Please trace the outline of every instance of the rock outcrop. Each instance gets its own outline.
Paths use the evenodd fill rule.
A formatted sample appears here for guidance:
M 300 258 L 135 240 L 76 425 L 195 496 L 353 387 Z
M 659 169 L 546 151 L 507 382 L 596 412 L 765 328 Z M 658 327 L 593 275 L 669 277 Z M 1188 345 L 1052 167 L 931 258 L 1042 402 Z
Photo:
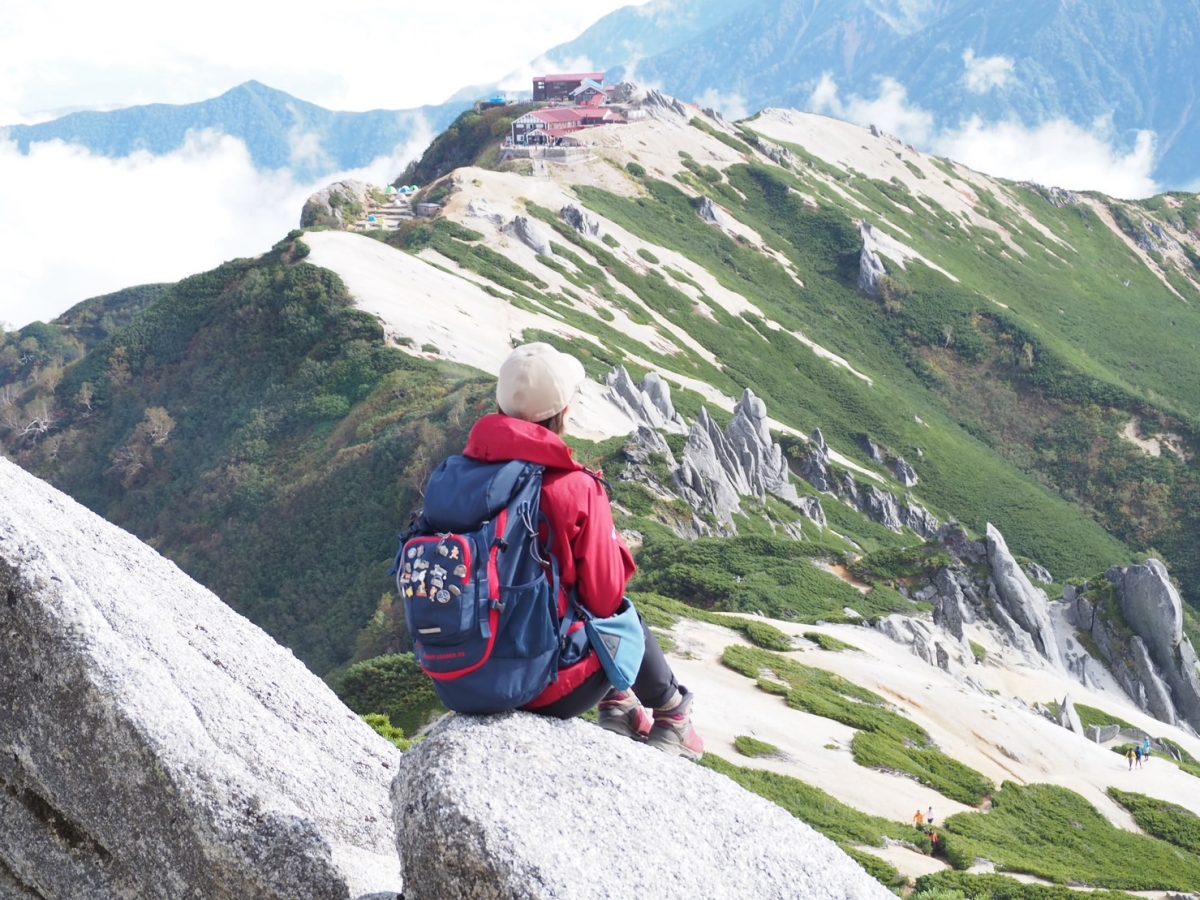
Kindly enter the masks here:
M 1077 711 L 1069 695 L 1066 695 L 1059 706 L 1059 724 L 1063 727 L 1076 733 L 1082 736 L 1086 736 L 1085 730 Z
M 1011 554 L 1001 532 L 989 523 L 986 538 L 990 580 L 993 595 L 1007 615 L 1030 637 L 1038 653 L 1053 665 L 1061 668 L 1063 665 L 1048 609 L 1048 598 L 1044 592 L 1034 587 Z
M 516 216 L 509 224 L 504 227 L 504 233 L 515 238 L 539 255 L 548 256 L 552 254 L 550 238 L 546 231 L 525 216 Z
M 624 366 L 619 366 L 606 376 L 607 398 L 640 426 L 677 433 L 687 432 L 687 426 L 673 406 L 669 384 L 654 372 L 648 372 L 639 385 L 635 383 Z
M 338 701 L 331 691 L 288 652 L 151 549 L 12 464 L 0 458 L 0 894 L 48 899 L 131 897 L 170 900 L 240 900 L 246 898 L 337 900 L 401 888 L 388 789 L 401 755 Z
M 339 229 L 347 228 L 362 215 L 369 201 L 369 187 L 366 183 L 354 180 L 344 180 L 329 185 L 311 195 L 306 201 L 302 209 L 300 224 L 301 228 L 320 227 Z
M 869 296 L 879 298 L 882 294 L 882 282 L 887 275 L 887 271 L 877 247 L 873 228 L 869 223 L 863 222 L 860 227 L 860 231 L 863 242 L 863 246 L 860 256 L 860 268 L 858 282 L 858 286 L 861 291 Z
M 1053 584 L 1054 580 L 1052 574 L 1044 567 L 1037 563 L 1029 563 L 1024 570 L 1028 578 L 1032 581 L 1036 581 L 1045 584 Z
M 892 465 L 893 473 L 898 481 L 906 488 L 910 488 L 916 486 L 919 482 L 919 477 L 913 467 L 901 457 L 896 457 Z
M 1120 610 L 1126 622 L 1144 646 L 1144 653 L 1138 654 L 1135 647 L 1135 665 L 1144 657 L 1138 670 L 1146 669 L 1152 664 L 1166 684 L 1178 719 L 1185 721 L 1194 729 L 1200 731 L 1200 676 L 1197 672 L 1197 658 L 1193 646 L 1183 633 L 1182 601 L 1170 578 L 1166 567 L 1157 560 L 1151 559 L 1140 565 L 1110 570 L 1106 576 L 1115 586 Z
M 680 467 L 676 473 L 677 490 L 689 504 L 726 525 L 731 524 L 733 514 L 740 512 L 740 498 L 746 496 L 764 500 L 768 495 L 775 496 L 800 508 L 800 498 L 790 480 L 790 471 L 781 446 L 772 440 L 764 402 L 747 389 L 735 408 L 732 423 L 723 433 L 703 408 L 688 434 Z
M 894 495 L 872 483 L 858 480 L 848 472 L 837 472 L 830 468 L 829 449 L 821 431 L 816 429 L 810 439 L 811 450 L 799 463 L 798 471 L 816 490 L 833 495 L 891 531 L 901 532 L 906 527 L 923 537 L 931 539 L 942 525 L 928 510 L 913 502 L 900 502 Z
M 562 207 L 560 211 L 561 218 L 573 229 L 580 234 L 589 237 L 598 237 L 601 232 L 600 222 L 587 211 L 577 206 L 569 204 Z
M 711 225 L 721 227 L 725 227 L 725 220 L 724 215 L 719 208 L 710 198 L 704 197 L 698 206 L 697 211 L 702 220 Z
M 505 220 L 503 214 L 496 210 L 483 197 L 477 197 L 469 201 L 466 211 L 468 217 L 482 220 L 488 223 L 498 230 L 503 228 Z
M 487 718 L 459 716 L 442 722 L 403 758 L 393 791 L 400 855 L 410 876 L 405 895 L 409 900 L 610 897 L 654 896 L 666 900 L 728 897 L 884 900 L 893 896 L 830 841 L 778 807 L 710 771 L 608 733 L 581 720 L 562 721 L 516 713 Z
M 691 115 L 687 109 L 678 99 L 669 96 L 656 89 L 648 89 L 640 101 L 640 107 L 648 117 L 661 121 L 682 125 L 686 125 L 691 120 Z
M 896 642 L 909 646 L 914 654 L 930 665 L 949 671 L 951 662 L 963 665 L 970 651 L 961 638 L 957 641 L 948 640 L 927 622 L 900 614 L 893 614 L 879 620 L 873 627 Z

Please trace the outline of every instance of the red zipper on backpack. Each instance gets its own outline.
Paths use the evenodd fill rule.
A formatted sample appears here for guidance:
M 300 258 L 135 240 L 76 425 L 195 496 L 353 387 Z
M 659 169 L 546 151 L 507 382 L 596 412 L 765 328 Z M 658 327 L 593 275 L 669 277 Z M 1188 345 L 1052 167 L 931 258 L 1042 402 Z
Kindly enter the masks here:
M 425 672 L 432 678 L 439 681 L 452 681 L 476 671 L 488 662 L 493 651 L 498 629 L 500 610 L 496 605 L 499 598 L 500 589 L 498 565 L 499 542 L 493 542 L 488 559 L 489 598 L 492 604 L 489 613 L 489 626 L 490 636 L 483 655 L 478 662 L 464 669 L 446 673 Z M 507 508 L 498 513 L 496 524 L 496 534 L 501 536 L 505 534 L 507 522 Z

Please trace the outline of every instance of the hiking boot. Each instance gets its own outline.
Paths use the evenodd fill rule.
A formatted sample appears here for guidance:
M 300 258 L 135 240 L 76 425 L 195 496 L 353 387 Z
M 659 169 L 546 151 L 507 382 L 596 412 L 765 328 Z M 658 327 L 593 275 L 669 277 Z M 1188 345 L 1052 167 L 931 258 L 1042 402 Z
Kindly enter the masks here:
M 598 725 L 611 732 L 640 741 L 645 740 L 652 728 L 652 719 L 631 691 L 621 691 L 611 690 L 599 703 Z
M 654 721 L 647 740 L 648 744 L 670 754 L 698 761 L 704 754 L 704 744 L 691 723 L 691 706 L 694 695 L 690 692 L 684 692 L 679 703 L 669 710 L 655 710 L 653 714 Z

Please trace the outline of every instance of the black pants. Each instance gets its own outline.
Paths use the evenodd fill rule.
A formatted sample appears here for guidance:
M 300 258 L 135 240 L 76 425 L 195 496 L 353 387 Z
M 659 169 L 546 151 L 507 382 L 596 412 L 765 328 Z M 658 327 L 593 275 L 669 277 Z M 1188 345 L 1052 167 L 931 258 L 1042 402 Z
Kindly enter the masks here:
M 632 690 L 644 707 L 652 709 L 659 708 L 669 701 L 680 688 L 660 646 L 650 629 L 643 620 L 642 626 L 645 637 L 645 653 Z M 579 685 L 575 690 L 549 705 L 532 711 L 539 714 L 563 719 L 576 717 L 597 705 L 611 687 L 606 675 L 602 669 Z

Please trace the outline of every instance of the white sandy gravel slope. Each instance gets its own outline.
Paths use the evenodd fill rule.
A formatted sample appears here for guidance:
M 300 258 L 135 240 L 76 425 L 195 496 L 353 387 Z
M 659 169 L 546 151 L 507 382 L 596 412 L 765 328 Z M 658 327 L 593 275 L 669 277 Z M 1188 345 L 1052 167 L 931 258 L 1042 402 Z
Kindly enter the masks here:
M 538 329 L 576 339 L 591 340 L 590 336 L 546 314 L 527 312 L 486 293 L 476 284 L 443 271 L 427 261 L 353 232 L 309 232 L 304 239 L 311 249 L 309 261 L 338 273 L 360 308 L 379 317 L 390 340 L 409 338 L 414 350 L 429 343 L 437 347 L 437 352 L 425 356 L 438 356 L 494 374 L 525 329 Z M 604 398 L 604 388 L 592 381 L 586 382 L 572 410 L 572 432 L 583 438 L 599 439 L 632 431 L 635 425 L 621 410 Z
M 1075 701 L 1106 708 L 1157 735 L 1170 737 L 1200 757 L 1200 740 L 1139 713 L 1119 698 L 1086 690 L 1062 672 L 1019 666 L 976 665 L 969 673 L 993 693 L 980 693 L 948 674 L 921 661 L 902 646 L 872 629 L 850 626 L 813 626 L 771 621 L 790 635 L 813 629 L 837 636 L 865 651 L 837 653 L 812 649 L 791 653 L 802 663 L 832 671 L 885 697 L 929 732 L 934 741 L 948 754 L 998 782 L 1058 784 L 1081 794 L 1115 825 L 1133 830 L 1132 817 L 1103 793 L 1110 785 L 1174 802 L 1200 813 L 1200 781 L 1164 759 L 1151 758 L 1144 769 L 1128 772 L 1125 759 L 1032 713 L 1025 704 L 1059 698 L 1069 692 Z M 695 720 L 710 749 L 738 763 L 790 774 L 821 788 L 857 809 L 903 822 L 910 821 L 915 809 L 933 806 L 939 818 L 967 808 L 908 778 L 872 771 L 855 765 L 848 749 L 853 729 L 787 707 L 782 698 L 756 690 L 748 679 L 720 665 L 720 654 L 727 645 L 745 642 L 738 634 L 717 626 L 684 620 L 672 632 L 678 644 L 670 659 L 681 681 L 696 692 Z M 751 735 L 781 747 L 786 758 L 746 760 L 731 747 L 734 736 Z
M 483 290 L 481 286 L 463 275 L 442 270 L 434 259 L 410 254 L 360 234 L 334 231 L 311 231 L 303 237 L 311 252 L 306 261 L 339 274 L 359 308 L 379 318 L 390 341 L 405 341 L 406 351 L 428 358 L 442 358 L 495 374 L 525 329 L 535 329 L 597 344 L 596 338 L 548 313 L 529 312 Z M 605 397 L 607 388 L 589 379 L 572 407 L 568 430 L 577 437 L 596 440 L 632 433 L 636 426 L 628 416 Z M 703 382 L 683 376 L 634 355 L 627 359 L 657 371 L 670 383 L 695 390 L 719 408 L 731 412 L 737 400 Z M 878 481 L 880 476 L 831 450 L 832 459 Z M 772 419 L 772 428 L 800 435 L 799 429 Z M 437 348 L 435 352 L 420 351 L 426 344 Z
M 825 116 L 782 109 L 766 109 L 756 118 L 745 123 L 748 128 L 770 139 L 798 145 L 829 164 L 882 181 L 899 180 L 917 198 L 926 197 L 973 226 L 993 230 L 1004 240 L 1013 254 L 1023 256 L 1026 252 L 1016 244 L 1004 227 L 977 211 L 979 200 L 978 190 L 988 191 L 1002 204 L 1014 210 L 1034 228 L 1067 252 L 1071 252 L 1070 245 L 1032 216 L 1027 215 L 999 181 L 956 165 L 946 164 L 955 173 L 953 178 L 931 158 L 887 134 L 873 135 L 868 129 Z M 899 220 L 904 216 L 899 208 L 895 213 Z M 890 230 L 900 228 L 898 221 Z

